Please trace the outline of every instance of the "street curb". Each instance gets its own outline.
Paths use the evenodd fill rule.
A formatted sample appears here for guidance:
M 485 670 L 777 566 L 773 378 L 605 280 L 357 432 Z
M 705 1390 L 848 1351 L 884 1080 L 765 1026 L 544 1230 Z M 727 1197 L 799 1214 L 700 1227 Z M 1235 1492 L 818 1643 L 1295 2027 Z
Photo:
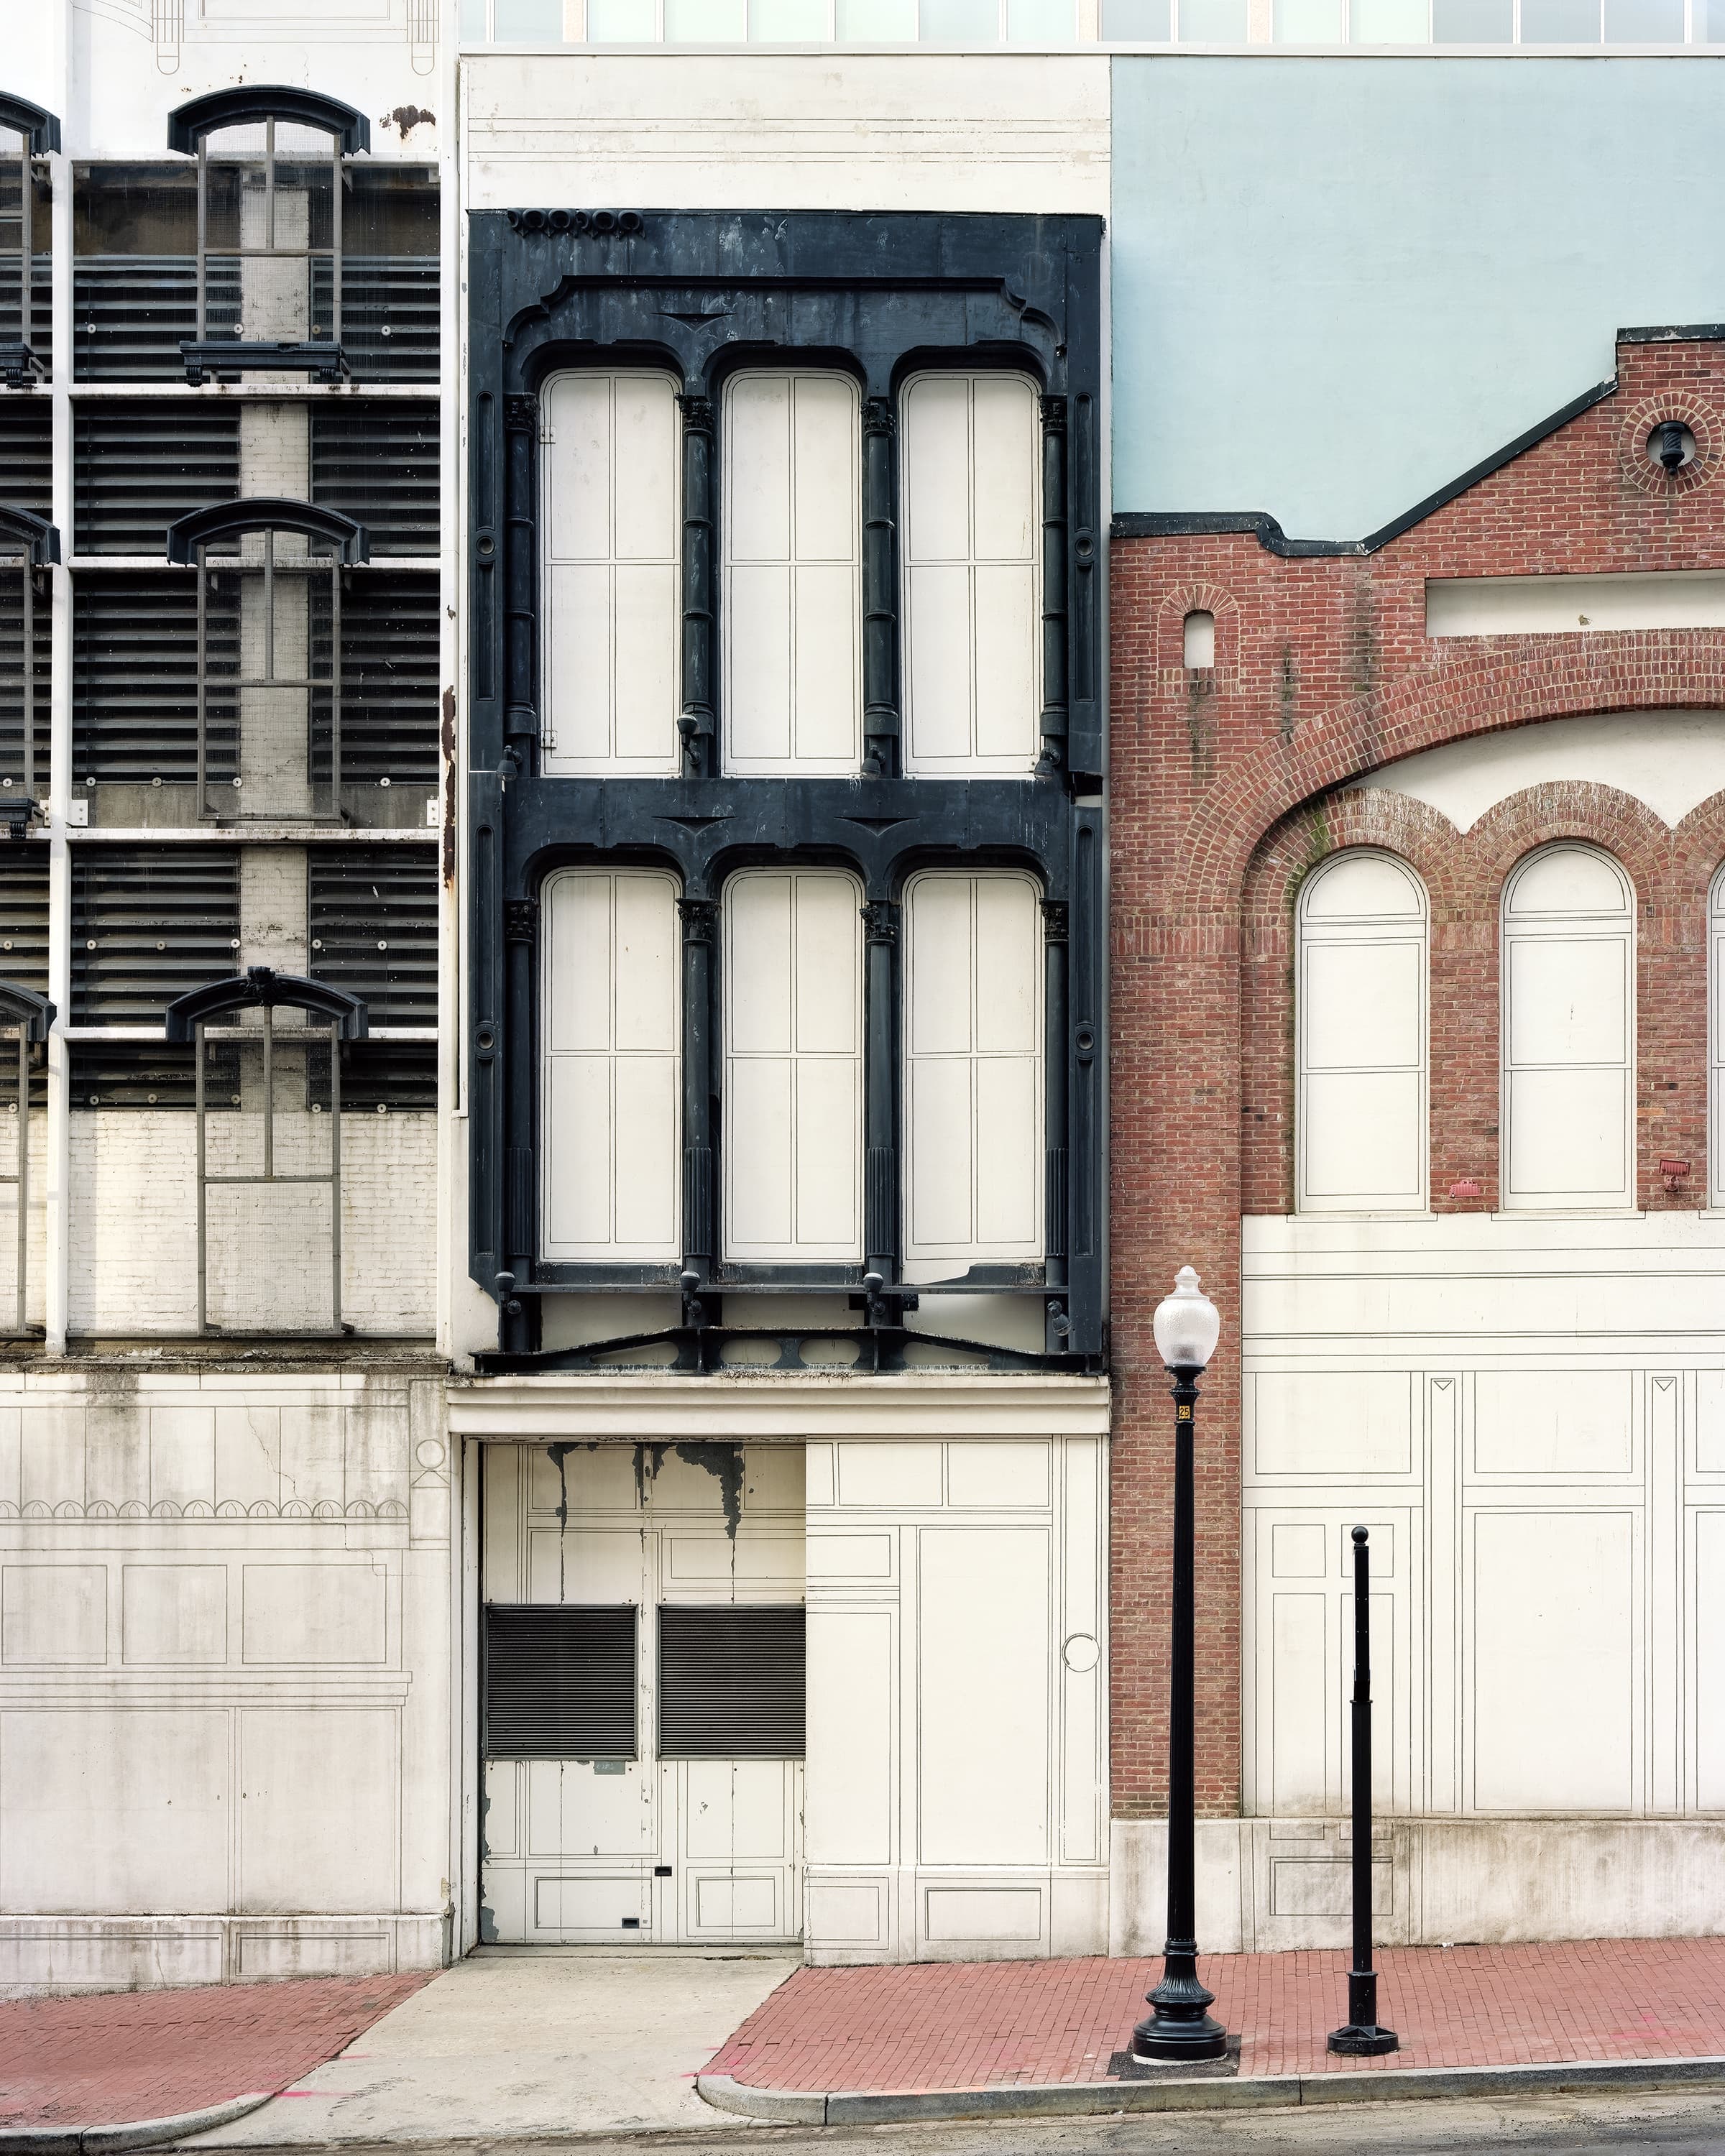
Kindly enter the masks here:
M 275 2092 L 250 2092 L 213 2107 L 153 2119 L 100 2126 L 0 2128 L 0 2156 L 116 2156 L 116 2153 L 168 2143 L 219 2127 L 250 2113 L 271 2100 Z
M 1642 2061 L 1579 2061 L 1521 2065 L 1279 2075 L 1241 2078 L 1001 2087 L 914 2092 L 797 2092 L 753 2088 L 727 2076 L 697 2076 L 696 2092 L 714 2108 L 772 2123 L 838 2125 L 966 2118 L 1096 2115 L 1117 2112 L 1282 2107 L 1521 2094 L 1549 2091 L 1588 2092 L 1679 2085 L 1725 2086 L 1725 2056 Z

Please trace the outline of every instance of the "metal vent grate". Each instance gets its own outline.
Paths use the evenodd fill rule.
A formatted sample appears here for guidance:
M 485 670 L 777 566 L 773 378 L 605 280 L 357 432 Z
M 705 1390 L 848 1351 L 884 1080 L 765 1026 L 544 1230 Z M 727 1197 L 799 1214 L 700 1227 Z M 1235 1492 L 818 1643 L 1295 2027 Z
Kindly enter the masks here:
M 311 975 L 366 999 L 372 1026 L 435 1024 L 438 1008 L 438 858 L 434 848 L 398 844 L 373 847 L 321 847 L 309 849 L 307 873 Z
M 319 506 L 337 509 L 366 526 L 373 557 L 395 555 L 432 556 L 439 551 L 439 431 L 436 404 L 377 401 L 312 405 L 310 431 L 311 496 Z
M 34 578 L 31 619 L 33 701 L 32 710 L 33 759 L 30 774 L 38 797 L 49 791 L 50 715 L 51 596 L 46 575 L 0 559 L 0 793 L 17 795 L 25 783 L 23 757 L 25 578 Z
M 803 1755 L 805 1702 L 805 1611 L 802 1606 L 661 1605 L 659 1610 L 659 1755 L 662 1758 L 797 1758 Z
M 180 844 L 114 847 L 85 844 L 74 850 L 72 862 L 72 1023 L 98 1025 L 141 1025 L 158 1023 L 168 1002 L 196 985 L 235 973 L 239 963 L 239 870 L 238 853 L 231 849 Z
M 382 382 L 435 382 L 439 375 L 440 268 L 436 256 L 348 256 L 344 259 L 342 278 L 342 344 L 356 380 Z M 320 323 L 330 320 L 331 280 L 328 261 L 319 258 L 312 266 L 313 314 Z
M 360 571 L 347 574 L 341 596 L 342 670 L 341 768 L 344 784 L 387 778 L 394 785 L 437 786 L 439 778 L 439 597 L 436 579 L 417 572 Z M 311 696 L 311 780 L 326 786 L 330 778 L 329 697 L 326 692 L 315 688 Z M 329 595 L 321 581 L 311 588 L 312 672 L 325 674 L 329 665 Z
M 49 875 L 47 850 L 39 844 L 0 842 L 0 977 L 44 995 L 48 990 Z
M 48 520 L 52 517 L 52 408 L 49 398 L 34 396 L 0 398 L 0 459 L 3 459 L 3 478 L 0 478 L 0 495 L 10 506 L 24 510 Z
M 636 1635 L 638 1612 L 634 1606 L 486 1605 L 484 1613 L 484 1749 L 487 1758 L 628 1758 L 636 1757 Z
M 190 1111 L 196 1106 L 193 1049 L 146 1042 L 97 1042 L 70 1043 L 69 1106 L 75 1111 L 121 1109 Z M 241 1104 L 239 1050 L 233 1043 L 206 1043 L 206 1110 L 211 1113 L 230 1111 Z
M 197 616 L 195 579 L 188 574 L 88 571 L 75 580 L 73 701 L 73 783 L 193 783 L 197 776 Z M 237 703 L 230 684 L 239 673 L 238 578 L 223 575 L 211 578 L 208 618 L 210 690 L 207 709 L 208 773 L 211 779 L 232 779 L 237 769 Z
M 196 262 L 193 256 L 96 255 L 78 257 L 74 271 L 74 378 L 84 381 L 183 379 L 185 368 L 179 342 L 196 335 Z M 231 335 L 241 316 L 239 264 L 232 261 L 211 264 L 208 320 L 211 335 Z
M 352 1043 L 343 1050 L 341 1069 L 342 1113 L 382 1115 L 434 1112 L 437 1105 L 437 1051 L 434 1044 L 384 1040 Z M 326 1111 L 330 1098 L 328 1050 L 309 1048 L 309 1098 Z
M 74 466 L 75 546 L 79 554 L 113 553 L 162 557 L 168 524 L 193 509 L 234 498 L 239 492 L 239 428 L 237 406 L 209 400 L 103 401 L 74 406 Z

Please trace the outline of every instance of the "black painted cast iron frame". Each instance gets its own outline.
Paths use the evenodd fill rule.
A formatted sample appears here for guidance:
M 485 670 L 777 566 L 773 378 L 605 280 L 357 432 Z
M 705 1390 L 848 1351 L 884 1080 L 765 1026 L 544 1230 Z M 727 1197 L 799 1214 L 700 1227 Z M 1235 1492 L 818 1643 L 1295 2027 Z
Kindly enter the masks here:
M 1219 2060 L 1226 2056 L 1226 2032 L 1207 2012 L 1214 1999 L 1196 1972 L 1194 1817 L 1195 1812 L 1195 1512 L 1194 1435 L 1200 1367 L 1170 1365 L 1176 1404 L 1168 1754 L 1167 1923 L 1163 1979 L 1147 1998 L 1155 2011 L 1133 2028 L 1132 2057 L 1147 2062 Z
M 870 1309 L 891 1308 L 899 1281 L 899 908 L 906 879 L 929 865 L 1021 866 L 1040 883 L 1045 927 L 1047 1260 L 1041 1265 L 973 1267 L 967 1285 L 1045 1297 L 1049 1353 L 1093 1364 L 1103 1352 L 1105 1197 L 1102 552 L 1100 526 L 1101 220 L 1088 218 L 529 210 L 470 218 L 470 1105 L 471 1276 L 500 1302 L 500 1352 L 531 1354 L 544 1295 L 680 1286 L 687 1322 L 701 1324 L 709 1291 L 757 1294 L 768 1327 L 773 1293 L 862 1288 L 865 1273 L 880 1276 Z M 862 397 L 864 767 L 854 778 L 742 778 L 724 774 L 717 527 L 725 480 L 717 413 L 727 377 L 741 367 L 789 362 L 848 371 Z M 865 961 L 865 1262 L 852 1265 L 735 1265 L 721 1259 L 716 908 L 724 879 L 739 866 L 802 861 L 850 867 L 863 884 Z M 940 366 L 1014 367 L 1039 383 L 1043 434 L 1042 752 L 1023 778 L 926 778 L 902 773 L 896 415 L 906 378 Z M 684 999 L 684 1250 L 671 1265 L 572 1265 L 538 1257 L 539 891 L 548 872 L 575 861 L 660 865 L 680 880 Z M 682 420 L 681 772 L 662 778 L 574 778 L 543 773 L 539 562 L 541 394 L 550 376 L 580 366 L 655 366 L 676 382 Z

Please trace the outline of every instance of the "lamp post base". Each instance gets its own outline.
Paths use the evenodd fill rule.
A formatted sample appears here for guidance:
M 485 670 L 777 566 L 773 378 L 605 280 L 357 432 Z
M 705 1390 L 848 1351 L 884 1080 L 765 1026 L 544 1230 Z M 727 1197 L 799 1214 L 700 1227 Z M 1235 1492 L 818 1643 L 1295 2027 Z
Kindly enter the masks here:
M 1399 2039 L 1395 2030 L 1377 2025 L 1348 2025 L 1329 2032 L 1327 2046 L 1331 2053 L 1345 2056 L 1379 2056 L 1399 2049 Z
M 1131 2044 L 1132 2059 L 1144 2064 L 1219 2060 L 1227 2057 L 1227 2031 L 1206 2012 L 1214 1998 L 1196 1977 L 1194 1949 L 1184 1940 L 1178 1945 L 1189 1950 L 1170 1952 L 1165 1957 L 1163 1979 L 1147 1998 L 1155 2012 L 1134 2027 Z

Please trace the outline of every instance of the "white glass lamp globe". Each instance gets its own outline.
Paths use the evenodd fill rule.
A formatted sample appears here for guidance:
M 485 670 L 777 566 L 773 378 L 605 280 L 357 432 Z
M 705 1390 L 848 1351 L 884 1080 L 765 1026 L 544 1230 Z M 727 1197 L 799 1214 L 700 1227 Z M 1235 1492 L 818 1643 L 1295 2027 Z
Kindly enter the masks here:
M 1215 1349 L 1220 1330 L 1220 1316 L 1214 1305 L 1203 1293 L 1197 1272 L 1189 1265 L 1179 1269 L 1173 1292 L 1159 1304 L 1153 1317 L 1153 1331 L 1158 1348 L 1167 1367 L 1205 1368 Z

